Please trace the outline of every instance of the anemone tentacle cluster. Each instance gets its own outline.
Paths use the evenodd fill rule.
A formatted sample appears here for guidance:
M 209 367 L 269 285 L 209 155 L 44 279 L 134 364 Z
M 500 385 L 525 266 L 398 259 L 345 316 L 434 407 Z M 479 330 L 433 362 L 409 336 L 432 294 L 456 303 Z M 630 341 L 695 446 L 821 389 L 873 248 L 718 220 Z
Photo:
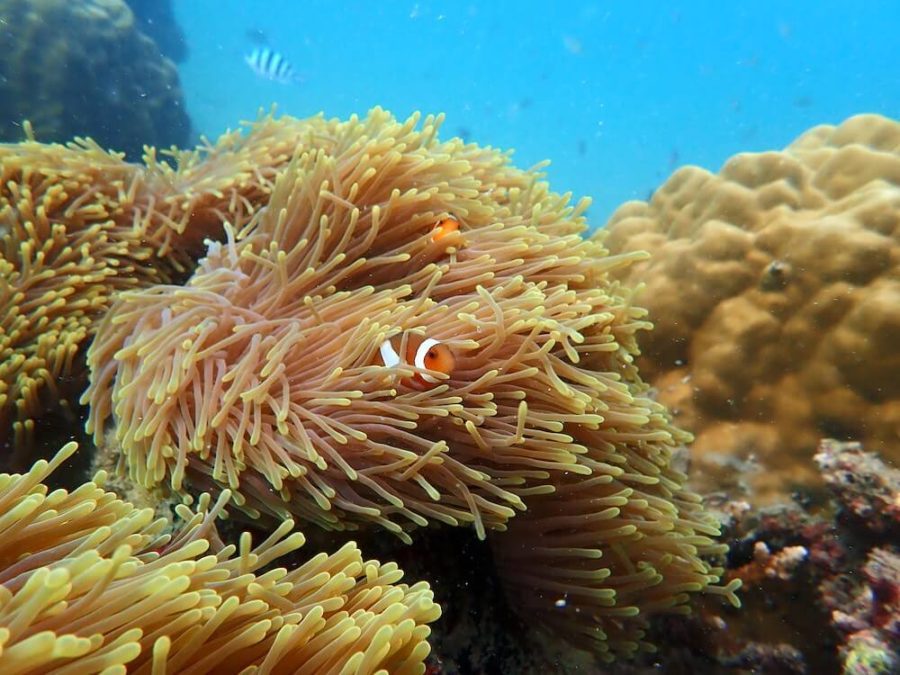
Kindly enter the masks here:
M 304 544 L 303 534 L 290 532 L 294 523 L 285 522 L 255 548 L 246 532 L 237 545 L 222 546 L 213 524 L 229 498 L 224 491 L 215 504 L 203 494 L 195 512 L 180 504 L 177 511 L 183 522 L 172 535 L 165 519 L 154 519 L 153 509 L 138 509 L 104 489 L 104 472 L 71 492 L 47 489 L 46 478 L 76 451 L 76 444 L 69 443 L 49 462 L 41 460 L 24 475 L 0 474 L 0 673 L 23 673 L 132 673 L 285 672 L 328 673 L 423 673 L 428 649 L 429 624 L 441 614 L 426 583 L 399 584 L 402 574 L 396 565 L 364 560 L 352 541 L 330 555 L 319 553 L 292 570 L 270 566 Z
M 144 165 L 126 163 L 120 154 L 105 151 L 90 139 L 65 145 L 36 143 L 31 135 L 27 142 L 0 145 L 0 447 L 15 447 L 15 454 L 4 452 L 0 466 L 22 469 L 29 466 L 37 420 L 60 406 L 68 409 L 83 384 L 83 352 L 98 319 L 105 313 L 118 291 L 183 280 L 193 268 L 206 237 L 221 235 L 223 221 L 241 228 L 267 200 L 275 178 L 289 161 L 301 132 L 310 133 L 320 122 L 319 118 L 276 123 L 271 117 L 263 117 L 247 135 L 227 134 L 214 146 L 208 145 L 195 151 L 170 153 L 174 168 L 148 147 Z
M 403 123 L 377 108 L 364 119 L 311 121 L 266 203 L 249 222 L 226 227 L 226 240 L 212 243 L 187 283 L 122 292 L 102 321 L 90 350 L 89 427 L 99 445 L 109 422 L 132 479 L 146 487 L 163 486 L 188 498 L 199 491 L 230 492 L 236 506 L 252 516 L 299 518 L 336 531 L 374 522 L 410 542 L 415 527 L 435 523 L 473 526 L 481 538 L 489 535 L 515 606 L 606 658 L 640 649 L 647 615 L 659 610 L 683 610 L 689 594 L 711 588 L 735 601 L 734 587 L 716 588 L 720 569 L 708 560 L 725 550 L 713 541 L 719 530 L 670 464 L 673 449 L 687 438 L 651 398 L 634 365 L 637 332 L 648 327 L 629 290 L 610 280 L 610 272 L 642 257 L 640 252 L 611 257 L 598 239 L 584 239 L 586 204 L 551 192 L 537 171 L 516 170 L 505 153 L 437 136 L 441 118 L 414 116 Z M 559 611 L 559 597 L 572 598 L 567 610 Z

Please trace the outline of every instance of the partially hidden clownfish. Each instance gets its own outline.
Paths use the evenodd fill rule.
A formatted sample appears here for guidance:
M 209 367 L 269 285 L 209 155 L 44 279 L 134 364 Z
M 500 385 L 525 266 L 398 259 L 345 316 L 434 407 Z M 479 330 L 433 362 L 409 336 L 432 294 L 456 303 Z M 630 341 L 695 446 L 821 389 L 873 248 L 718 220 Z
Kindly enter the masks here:
M 455 358 L 450 348 L 438 340 L 411 333 L 407 335 L 404 349 L 402 337 L 398 335 L 383 342 L 380 347 L 379 354 L 383 365 L 389 368 L 394 367 L 402 363 L 413 366 L 418 369 L 442 373 L 449 375 L 455 366 Z M 403 380 L 404 384 L 417 389 L 423 390 L 438 384 L 441 380 L 426 372 L 416 372 L 415 374 Z M 397 351 L 402 349 L 406 352 L 403 359 Z
M 431 240 L 436 243 L 448 238 L 455 233 L 459 231 L 460 225 L 459 221 L 454 216 L 447 216 L 438 221 L 434 226 L 431 232 Z

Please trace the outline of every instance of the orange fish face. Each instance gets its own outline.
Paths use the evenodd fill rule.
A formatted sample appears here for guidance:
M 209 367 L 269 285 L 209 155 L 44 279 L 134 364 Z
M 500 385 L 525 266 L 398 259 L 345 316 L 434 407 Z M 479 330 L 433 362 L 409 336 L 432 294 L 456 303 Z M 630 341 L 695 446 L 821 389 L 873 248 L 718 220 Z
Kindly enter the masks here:
M 431 237 L 432 241 L 436 243 L 446 238 L 459 231 L 460 225 L 459 221 L 454 216 L 448 216 L 438 221 L 432 230 Z
M 451 349 L 445 344 L 433 338 L 425 338 L 416 334 L 407 334 L 405 340 L 399 335 L 384 341 L 380 347 L 379 354 L 382 364 L 389 368 L 401 364 L 409 365 L 421 370 L 441 373 L 449 375 L 455 366 L 455 358 Z M 426 372 L 417 372 L 411 377 L 405 378 L 401 381 L 408 386 L 418 389 L 425 389 L 438 384 L 441 380 Z M 400 354 L 402 350 L 404 354 L 402 359 Z

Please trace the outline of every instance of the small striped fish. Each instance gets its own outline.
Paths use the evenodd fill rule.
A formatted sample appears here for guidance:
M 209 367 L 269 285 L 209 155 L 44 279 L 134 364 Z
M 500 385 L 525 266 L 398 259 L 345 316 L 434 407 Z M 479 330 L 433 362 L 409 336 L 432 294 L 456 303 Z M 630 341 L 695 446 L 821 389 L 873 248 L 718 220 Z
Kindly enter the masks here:
M 298 82 L 299 78 L 292 65 L 282 54 L 267 47 L 258 47 L 245 57 L 245 61 L 257 75 L 266 79 L 285 84 Z

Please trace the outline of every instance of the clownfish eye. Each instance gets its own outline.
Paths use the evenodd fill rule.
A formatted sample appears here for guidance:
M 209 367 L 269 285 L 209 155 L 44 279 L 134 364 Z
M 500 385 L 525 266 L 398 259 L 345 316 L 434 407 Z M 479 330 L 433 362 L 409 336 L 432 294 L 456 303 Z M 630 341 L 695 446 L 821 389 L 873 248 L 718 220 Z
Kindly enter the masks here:
M 414 365 L 418 368 L 448 374 L 452 371 L 455 364 L 455 360 L 448 346 L 433 338 L 426 338 L 419 346 L 415 354 Z M 437 379 L 423 372 L 420 378 L 431 383 L 437 383 Z
M 460 224 L 458 220 L 451 216 L 442 219 L 436 223 L 432 231 L 431 238 L 433 242 L 437 242 L 445 238 L 455 232 L 459 230 Z

